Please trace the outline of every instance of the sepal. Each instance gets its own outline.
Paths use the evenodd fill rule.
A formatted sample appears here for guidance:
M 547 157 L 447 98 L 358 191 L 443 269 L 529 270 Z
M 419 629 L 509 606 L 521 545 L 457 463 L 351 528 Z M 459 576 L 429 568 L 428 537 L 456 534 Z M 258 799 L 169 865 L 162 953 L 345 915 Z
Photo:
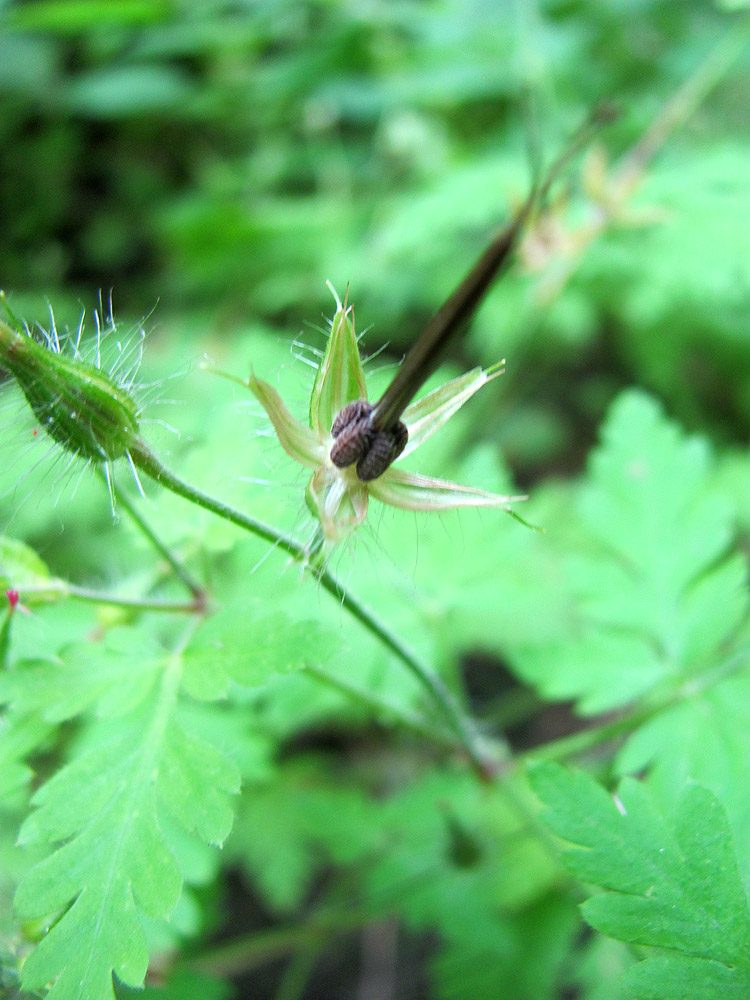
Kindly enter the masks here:
M 366 399 L 366 382 L 355 330 L 353 307 L 347 305 L 347 300 L 342 304 L 330 282 L 328 286 L 336 300 L 337 308 L 331 323 L 331 329 L 324 355 L 314 381 L 310 402 L 310 426 L 313 432 L 320 437 L 329 435 L 335 418 L 347 404 L 359 399 Z

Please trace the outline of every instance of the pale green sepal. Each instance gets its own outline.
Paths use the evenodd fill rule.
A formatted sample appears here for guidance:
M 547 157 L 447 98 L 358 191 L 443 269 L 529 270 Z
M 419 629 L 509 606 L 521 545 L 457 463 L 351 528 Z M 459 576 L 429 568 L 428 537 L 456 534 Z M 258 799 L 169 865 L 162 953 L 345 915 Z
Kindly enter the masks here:
M 527 499 L 527 497 L 495 494 L 463 485 L 390 468 L 378 479 L 368 484 L 370 494 L 379 501 L 401 509 L 413 511 L 435 511 L 467 507 L 502 509 L 512 513 L 507 504 Z
M 309 509 L 319 521 L 326 545 L 330 548 L 347 538 L 366 519 L 368 508 L 368 485 L 359 481 L 353 471 L 340 470 L 330 464 L 318 468 L 308 484 L 306 498 Z
M 438 430 L 483 386 L 504 372 L 498 365 L 486 370 L 478 367 L 442 385 L 406 408 L 401 419 L 406 424 L 409 435 L 408 442 L 402 456 L 406 456 L 418 447 Z
M 331 322 L 331 330 L 325 352 L 315 379 L 310 400 L 310 426 L 315 434 L 322 438 L 330 434 L 332 424 L 339 411 L 349 402 L 366 398 L 366 388 L 365 377 L 355 332 L 353 307 L 341 302 L 332 286 L 327 283 L 337 302 L 336 312 Z
M 281 444 L 285 451 L 294 459 L 309 468 L 318 468 L 325 460 L 326 455 L 324 446 L 309 428 L 293 417 L 274 388 L 264 381 L 258 378 L 252 373 L 245 384 L 260 402 L 272 423 Z

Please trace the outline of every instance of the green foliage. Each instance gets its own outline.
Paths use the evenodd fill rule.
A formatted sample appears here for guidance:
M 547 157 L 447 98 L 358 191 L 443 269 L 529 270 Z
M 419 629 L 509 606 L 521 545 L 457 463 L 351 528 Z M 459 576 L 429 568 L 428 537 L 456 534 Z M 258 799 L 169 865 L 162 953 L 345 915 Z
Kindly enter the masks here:
M 575 541 L 575 550 L 564 556 L 563 568 L 574 603 L 566 635 L 521 649 L 513 661 L 526 679 L 540 686 L 547 696 L 578 699 L 583 713 L 607 711 L 650 693 L 674 691 L 691 680 L 720 670 L 727 659 L 727 643 L 747 616 L 746 569 L 742 557 L 726 552 L 731 529 L 729 509 L 711 490 L 711 456 L 705 440 L 684 438 L 675 426 L 664 420 L 654 402 L 639 393 L 621 395 L 602 430 L 603 445 L 592 455 L 589 477 L 576 501 L 581 535 Z M 551 659 L 558 665 L 553 675 L 546 668 Z
M 319 996 L 387 992 L 445 1000 L 709 1000 L 750 995 L 750 796 L 750 607 L 748 600 L 750 341 L 747 336 L 746 153 L 741 141 L 749 76 L 743 2 L 551 2 L 532 8 L 487 3 L 191 2 L 187 0 L 8 0 L 0 5 L 0 247 L 10 306 L 37 324 L 7 328 L 0 396 L 0 802 L 0 996 L 78 1000 Z M 519 512 L 545 533 L 529 531 L 493 510 L 408 514 L 371 500 L 366 522 L 327 560 L 311 546 L 304 473 L 284 451 L 245 385 L 250 370 L 276 387 L 295 420 L 308 424 L 310 394 L 330 410 L 315 432 L 324 440 L 338 405 L 312 369 L 326 353 L 327 278 L 354 303 L 362 352 L 393 351 L 364 366 L 371 399 L 383 391 L 400 356 L 528 187 L 527 148 L 541 146 L 546 161 L 600 98 L 616 99 L 622 116 L 566 174 L 448 363 L 425 388 L 507 357 L 506 369 L 402 467 L 499 494 L 530 493 Z M 211 496 L 215 513 L 130 469 L 125 452 L 136 433 L 178 477 Z M 80 309 L 110 286 L 133 318 L 161 303 L 154 319 L 121 326 Z M 222 518 L 221 503 L 268 525 L 261 538 Z M 43 381 L 47 328 L 65 382 Z M 35 345 L 36 370 L 13 368 L 19 337 Z M 202 359 L 241 382 L 241 387 L 201 371 Z M 106 458 L 110 489 L 86 464 Z M 142 327 L 154 327 L 137 377 Z M 361 380 L 359 357 L 350 357 L 349 382 Z
M 169 916 L 179 899 L 182 877 L 160 821 L 159 809 L 208 843 L 221 843 L 229 832 L 232 814 L 225 795 L 238 789 L 236 769 L 218 749 L 184 727 L 175 697 L 179 676 L 179 658 L 173 656 L 164 668 L 150 698 L 140 689 L 142 703 L 113 722 L 91 728 L 87 747 L 35 793 L 32 801 L 36 809 L 24 823 L 19 840 L 25 844 L 45 842 L 64 845 L 30 871 L 19 887 L 15 905 L 26 920 L 64 911 L 23 968 L 24 983 L 34 988 L 56 979 L 50 997 L 85 998 L 112 995 L 111 970 L 125 983 L 141 984 L 149 958 L 137 912 L 156 918 Z M 117 688 L 110 675 L 109 697 Z M 88 941 L 86 950 L 75 942 Z
M 325 278 L 351 288 L 381 343 L 409 344 L 428 311 L 445 296 L 489 230 L 523 194 L 527 182 L 516 97 L 528 85 L 536 86 L 546 154 L 602 96 L 618 102 L 623 112 L 608 141 L 613 163 L 629 152 L 689 76 L 699 72 L 712 44 L 741 26 L 733 5 L 641 3 L 636 20 L 628 3 L 548 3 L 537 18 L 516 17 L 507 5 L 450 2 L 429 8 L 409 1 L 386 13 L 371 9 L 356 14 L 344 2 L 170 3 L 154 0 L 36 2 L 3 4 L 0 16 L 0 76 L 4 282 L 20 290 L 54 286 L 111 287 L 137 312 L 158 298 L 169 315 L 189 304 L 290 320 L 292 330 L 326 306 Z M 527 470 L 576 448 L 624 381 L 637 381 L 662 395 L 685 423 L 731 437 L 736 420 L 747 422 L 748 345 L 739 332 L 748 291 L 743 219 L 746 160 L 741 134 L 748 81 L 747 57 L 734 52 L 707 104 L 682 107 L 660 158 L 642 165 L 643 191 L 615 205 L 597 248 L 578 247 L 579 228 L 601 209 L 583 184 L 553 214 L 552 233 L 561 224 L 561 243 L 524 255 L 531 274 L 527 287 L 500 288 L 488 301 L 471 340 L 471 364 L 489 365 L 515 348 L 508 378 L 514 389 L 513 421 L 500 403 L 496 434 Z M 528 371 L 543 371 L 550 384 L 542 399 L 526 392 Z M 610 371 L 599 359 L 611 346 L 619 363 Z M 604 185 L 616 167 L 603 163 Z
M 352 626 L 342 610 L 255 541 L 207 531 L 184 502 L 159 497 L 153 520 L 213 583 L 214 607 L 188 629 L 146 609 L 104 614 L 71 616 L 76 589 L 64 581 L 76 562 L 70 553 L 48 567 L 22 542 L 3 542 L 5 581 L 38 596 L 58 580 L 57 602 L 38 606 L 52 634 L 42 644 L 34 621 L 16 611 L 9 619 L 8 667 L 0 677 L 0 698 L 8 707 L 0 733 L 4 798 L 21 831 L 16 909 L 26 926 L 52 926 L 22 966 L 22 983 L 32 990 L 54 983 L 51 996 L 112 997 L 111 976 L 135 986 L 143 980 L 148 954 L 208 932 L 207 915 L 177 915 L 229 862 L 238 863 L 274 918 L 292 922 L 311 908 L 309 933 L 320 942 L 395 913 L 412 934 L 437 933 L 441 944 L 429 963 L 436 997 L 493 997 L 514 982 L 512 998 L 555 997 L 566 982 L 597 1000 L 603 974 L 614 997 L 628 957 L 576 941 L 576 906 L 533 819 L 533 805 L 513 771 L 485 789 L 469 773 L 432 760 L 446 735 L 425 695 L 374 636 Z M 625 783 L 636 803 L 652 802 L 646 823 L 672 831 L 666 816 L 684 815 L 678 830 L 703 832 L 734 830 L 741 873 L 749 869 L 744 771 L 750 744 L 745 564 L 731 544 L 733 510 L 705 439 L 686 436 L 643 392 L 629 391 L 617 399 L 580 483 L 537 490 L 535 518 L 548 526 L 547 536 L 517 529 L 501 531 L 486 516 L 417 526 L 392 513 L 377 526 L 380 566 L 362 575 L 362 549 L 343 553 L 337 565 L 423 656 L 446 666 L 476 648 L 502 656 L 542 703 L 575 697 L 580 712 L 625 711 L 610 766 L 617 772 L 642 774 L 644 786 Z M 122 524 L 108 528 L 109 557 L 129 570 L 123 590 L 174 596 L 174 587 L 141 547 L 133 563 L 133 533 Z M 204 436 L 185 473 L 205 481 L 236 453 L 238 423 L 184 412 Z M 477 447 L 456 468 L 434 447 L 426 460 L 459 479 L 497 488 L 501 473 L 487 448 Z M 695 802 L 683 815 L 683 798 L 694 779 L 711 789 L 727 818 L 698 827 Z M 592 916 L 602 935 L 657 947 L 670 926 L 657 911 L 646 938 Z M 246 781 L 222 865 L 189 845 L 221 843 L 229 834 L 239 774 Z M 685 962 L 658 975 L 702 988 L 704 967 Z M 583 793 L 562 783 L 556 803 L 584 822 Z M 320 752 L 314 733 L 346 733 L 353 753 Z M 597 824 L 594 833 L 603 864 L 616 866 L 619 848 Z M 689 894 L 680 898 L 682 924 L 705 921 Z M 631 968 L 628 975 L 643 997 L 670 996 L 645 983 Z M 289 461 L 279 448 L 266 456 L 280 480 Z M 46 774 L 53 769 L 28 803 L 26 789 L 37 768 Z M 257 507 L 272 516 L 278 505 L 254 489 Z M 69 527 L 83 543 L 88 525 L 76 524 L 73 499 Z M 416 744 L 391 730 L 422 726 Z M 588 743 L 595 747 L 611 725 L 604 719 Z M 310 666 L 331 680 L 324 687 L 305 674 Z M 673 866 L 664 870 L 664 890 L 671 901 Z M 366 725 L 374 716 L 385 728 L 367 737 Z M 85 968 L 73 942 L 87 940 Z M 580 879 L 599 885 L 592 872 L 574 869 Z M 648 842 L 639 830 L 630 837 L 639 850 Z M 337 874 L 317 903 L 318 885 Z M 259 459 L 248 449 L 245 472 Z
M 532 785 L 546 807 L 543 817 L 557 835 L 577 846 L 564 852 L 565 866 L 582 881 L 604 888 L 605 892 L 586 901 L 582 913 L 594 927 L 619 940 L 659 950 L 629 972 L 628 981 L 638 997 L 644 1000 L 687 1000 L 693 998 L 745 997 L 750 989 L 750 908 L 738 867 L 729 825 L 720 801 L 699 784 L 686 786 L 674 812 L 664 816 L 642 785 L 631 779 L 623 780 L 614 799 L 589 776 L 548 763 L 532 771 Z
M 20 541 L 0 535 L 0 587 L 6 591 L 12 588 L 22 591 L 30 604 L 53 601 L 66 592 L 64 581 L 52 579 L 48 567 L 35 551 Z

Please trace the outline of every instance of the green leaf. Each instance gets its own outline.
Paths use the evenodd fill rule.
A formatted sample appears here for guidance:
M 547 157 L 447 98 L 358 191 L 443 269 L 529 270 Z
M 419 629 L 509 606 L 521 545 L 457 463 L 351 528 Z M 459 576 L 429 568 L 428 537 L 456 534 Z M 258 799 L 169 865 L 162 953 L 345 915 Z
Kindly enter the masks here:
M 559 964 L 573 928 L 574 910 L 547 896 L 554 874 L 549 855 L 540 841 L 529 832 L 523 804 L 524 789 L 479 788 L 471 777 L 448 770 L 424 774 L 383 802 L 378 812 L 379 850 L 365 880 L 369 907 L 379 914 L 396 912 L 408 928 L 439 933 L 443 944 L 434 966 L 446 996 L 493 1000 L 500 996 L 515 1000 L 527 997 L 554 997 Z
M 5 590 L 13 589 L 18 591 L 24 603 L 30 605 L 47 603 L 58 600 L 67 594 L 67 586 L 63 581 L 52 577 L 47 566 L 34 550 L 22 542 L 3 535 L 0 539 L 0 589 Z
M 153 696 L 126 716 L 100 725 L 91 736 L 92 745 L 39 789 L 33 800 L 38 809 L 26 819 L 20 834 L 20 843 L 62 842 L 62 846 L 34 867 L 21 882 L 16 897 L 16 907 L 25 920 L 65 911 L 25 963 L 22 983 L 32 989 L 54 981 L 49 997 L 67 1000 L 112 1000 L 112 971 L 127 985 L 141 985 L 149 959 L 139 913 L 162 920 L 174 909 L 181 891 L 182 877 L 159 820 L 159 808 L 164 808 L 183 826 L 209 843 L 222 843 L 232 823 L 226 795 L 237 790 L 237 771 L 215 747 L 183 727 L 176 698 L 181 666 L 179 657 L 168 657 Z
M 238 853 L 274 910 L 286 912 L 301 904 L 313 877 L 325 859 L 340 865 L 349 864 L 363 857 L 377 835 L 376 821 L 377 809 L 357 788 L 326 778 L 325 772 L 312 761 L 290 763 L 279 770 L 268 783 L 255 786 L 243 802 L 228 849 Z
M 71 109 L 76 113 L 104 119 L 163 113 L 177 109 L 191 97 L 192 82 L 189 76 L 174 66 L 164 65 L 110 65 L 80 74 L 69 82 L 66 97 Z
M 582 945 L 575 956 L 576 968 L 571 980 L 580 993 L 581 1000 L 632 1000 L 632 994 L 627 988 L 625 982 L 627 970 L 634 962 L 631 949 L 622 943 L 599 935 L 591 935 Z
M 36 713 L 46 721 L 57 722 L 72 718 L 94 705 L 98 715 L 114 717 L 129 712 L 148 695 L 165 660 L 165 652 L 150 636 L 122 628 L 110 630 L 103 642 L 78 643 L 65 647 L 55 660 L 21 661 L 0 677 L 0 701 L 11 704 L 17 712 Z
M 552 1000 L 560 996 L 561 973 L 579 924 L 578 913 L 569 900 L 550 895 L 519 912 L 510 912 L 481 926 L 473 926 L 462 936 L 455 927 L 455 932 L 430 965 L 441 997 L 445 1000 L 496 1000 L 501 997 L 505 1000 Z
M 612 938 L 659 950 L 629 972 L 628 981 L 640 1000 L 708 1000 L 747 997 L 750 993 L 750 909 L 737 864 L 730 828 L 722 804 L 706 789 L 698 785 L 686 786 L 673 814 L 665 817 L 644 785 L 632 779 L 624 779 L 613 797 L 585 773 L 569 771 L 556 764 L 542 764 L 531 771 L 532 786 L 545 806 L 541 817 L 556 834 L 575 846 L 562 854 L 566 867 L 582 881 L 603 887 L 605 892 L 586 901 L 582 912 L 589 924 Z
M 274 675 L 299 670 L 309 663 L 326 662 L 333 649 L 333 636 L 313 621 L 295 621 L 282 612 L 256 617 L 245 603 L 240 605 L 230 605 L 205 621 L 196 631 L 184 655 L 186 689 L 196 697 L 208 699 L 222 696 L 226 691 L 228 678 L 248 687 L 263 685 Z
M 130 989 L 118 984 L 115 992 L 118 1000 L 229 1000 L 236 995 L 233 985 L 212 978 L 197 971 L 178 967 L 169 976 L 166 983 L 160 986 L 148 984 L 144 990 Z
M 631 735 L 615 759 L 616 772 L 621 775 L 648 772 L 648 784 L 661 802 L 676 806 L 679 790 L 691 779 L 709 788 L 724 804 L 731 823 L 742 870 L 750 872 L 750 798 L 747 794 L 747 763 L 750 758 L 750 674 L 746 668 L 743 673 L 731 676 L 702 690 L 692 691 L 690 696 L 656 714 Z M 746 652 L 743 658 L 746 667 L 749 659 Z
M 25 715 L 9 712 L 5 712 L 0 718 L 0 799 L 4 799 L 24 786 L 32 776 L 32 771 L 23 761 L 31 753 L 44 743 L 48 737 L 52 728 L 35 714 Z
M 10 13 L 10 24 L 16 28 L 32 31 L 47 31 L 76 33 L 83 30 L 102 27 L 139 26 L 165 20 L 171 11 L 167 0 L 37 0 L 20 8 L 16 7 Z
M 724 658 L 724 645 L 747 614 L 748 604 L 741 560 L 723 559 L 731 531 L 729 512 L 711 491 L 711 457 L 706 441 L 684 437 L 676 426 L 664 419 L 655 401 L 639 392 L 626 392 L 615 403 L 602 432 L 602 443 L 592 457 L 588 479 L 583 485 L 578 506 L 583 537 L 575 539 L 575 549 L 565 556 L 563 570 L 573 603 L 567 627 L 549 642 L 528 643 L 514 653 L 514 667 L 549 698 L 576 698 L 583 713 L 602 712 L 631 701 L 660 686 L 677 687 L 689 677 L 713 672 Z

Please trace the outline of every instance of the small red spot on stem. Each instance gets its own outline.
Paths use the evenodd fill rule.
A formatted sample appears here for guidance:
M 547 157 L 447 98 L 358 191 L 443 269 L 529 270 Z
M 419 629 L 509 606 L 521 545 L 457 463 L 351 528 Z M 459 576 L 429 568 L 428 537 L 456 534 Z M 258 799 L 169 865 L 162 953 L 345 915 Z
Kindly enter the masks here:
M 19 594 L 17 590 L 11 589 L 6 591 L 6 596 L 8 600 L 10 608 L 12 612 L 17 606 L 19 602 Z

